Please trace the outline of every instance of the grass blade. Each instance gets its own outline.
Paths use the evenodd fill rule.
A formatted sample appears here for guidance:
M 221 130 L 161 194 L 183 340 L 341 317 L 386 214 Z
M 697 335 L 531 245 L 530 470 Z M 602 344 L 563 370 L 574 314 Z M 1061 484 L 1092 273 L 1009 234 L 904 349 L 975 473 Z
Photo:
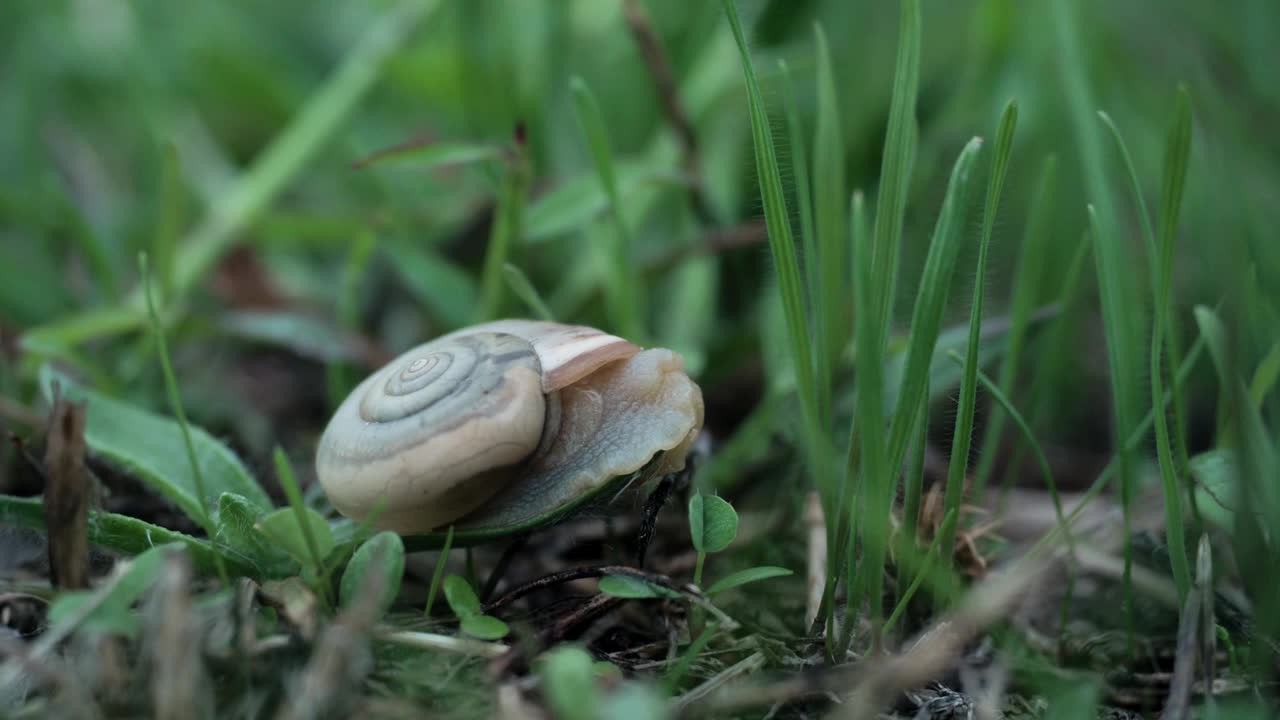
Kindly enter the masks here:
M 1132 314 L 1126 308 L 1127 282 L 1121 278 L 1123 261 L 1116 257 L 1118 250 L 1117 243 L 1106 238 L 1095 208 L 1091 204 L 1088 209 L 1103 308 L 1103 317 L 1112 382 L 1113 406 L 1118 428 L 1127 431 L 1132 425 L 1131 412 L 1133 405 L 1134 386 L 1137 382 L 1134 357 L 1137 332 L 1132 321 Z M 1131 506 L 1135 491 L 1134 466 L 1136 462 L 1135 452 L 1122 447 L 1118 457 L 1118 470 L 1123 520 L 1124 546 L 1124 590 L 1127 632 L 1131 655 L 1134 651 L 1135 632 L 1134 601 L 1132 585 Z
M 880 178 L 880 185 L 874 227 L 874 271 L 871 277 L 881 284 L 874 303 L 881 318 L 881 330 L 886 333 L 891 322 L 896 281 L 897 258 L 900 249 L 907 193 L 913 161 L 915 140 L 915 110 L 918 91 L 921 36 L 921 21 L 918 0 L 902 0 L 895 72 Z
M 504 274 L 509 287 L 528 307 L 540 320 L 555 322 L 553 314 L 529 279 L 520 268 L 507 262 L 504 266 Z
M 1007 172 L 1017 120 L 1017 104 L 1011 99 L 1003 111 L 997 132 L 995 150 L 984 210 L 983 228 L 980 243 L 969 323 L 969 334 L 963 375 L 960 386 L 956 425 L 945 492 L 944 509 L 958 513 L 964 490 L 976 403 L 979 350 L 987 257 L 999 202 Z M 953 555 L 955 536 L 951 534 L 942 538 L 941 559 L 945 567 L 950 567 Z
M 790 158 L 792 165 L 801 239 L 803 270 L 805 274 L 805 286 L 811 294 L 818 288 L 817 263 L 818 252 L 816 247 L 817 237 L 814 227 L 814 214 L 807 154 L 807 140 L 799 111 L 799 102 L 789 65 L 785 60 L 779 59 L 778 64 L 786 92 L 787 102 L 785 106 Z M 807 298 L 811 306 L 816 301 L 812 295 Z
M 923 394 L 928 383 L 929 373 L 956 262 L 963 240 L 967 219 L 972 170 L 981 145 L 980 138 L 973 138 L 959 155 L 955 164 L 926 259 L 913 312 L 910 335 L 905 364 L 893 416 L 888 445 L 887 468 L 901 468 Z
M 147 256 L 144 252 L 139 254 L 140 283 L 149 315 L 170 404 L 179 425 L 193 476 L 193 480 L 199 501 L 198 506 L 201 514 L 196 518 L 209 538 L 215 537 L 215 527 L 206 501 L 208 497 L 200 464 L 197 459 L 189 425 L 185 413 L 176 379 L 169 357 L 163 326 L 152 297 Z M 222 585 L 228 585 L 229 579 L 225 565 L 220 555 L 214 554 L 214 560 Z
M 796 375 L 804 426 L 805 443 L 812 469 L 818 477 L 818 486 L 830 492 L 830 485 L 818 463 L 822 441 L 817 420 L 813 357 L 804 311 L 804 292 L 778 164 L 772 140 L 772 133 L 762 94 L 754 71 L 744 33 L 733 0 L 723 0 L 723 6 L 738 47 L 746 81 L 756 165 L 771 252 L 777 275 L 787 329 L 791 357 Z
M 522 139 L 518 138 L 514 150 L 514 155 L 508 163 L 500 185 L 495 211 L 495 215 L 488 242 L 481 279 L 481 301 L 477 308 L 479 321 L 496 319 L 503 315 L 503 270 L 514 247 L 520 243 L 523 237 L 523 221 L 525 197 L 529 173 L 527 151 Z
M 1153 261 L 1156 267 L 1153 305 L 1155 316 L 1151 338 L 1150 371 L 1153 408 L 1159 406 L 1164 395 L 1164 372 L 1161 359 L 1166 349 L 1166 330 L 1173 322 L 1171 315 L 1174 248 L 1174 232 L 1182 198 L 1190 149 L 1190 106 L 1185 88 L 1180 88 L 1174 122 L 1168 138 L 1163 182 L 1161 232 Z M 1158 461 L 1164 493 L 1166 522 L 1166 534 L 1173 577 L 1178 590 L 1180 603 L 1186 601 L 1192 582 L 1183 529 L 1182 488 L 1178 478 L 1179 465 L 1175 458 L 1167 417 L 1163 411 L 1154 414 Z M 1175 417 L 1180 406 L 1176 390 L 1174 399 Z
M 587 84 L 580 77 L 574 76 L 570 81 L 576 116 L 582 131 L 598 177 L 605 190 L 615 225 L 615 234 L 605 251 L 606 265 L 605 295 L 609 306 L 612 323 L 623 335 L 643 344 L 643 314 L 638 302 L 638 295 L 633 278 L 635 274 L 629 266 L 631 249 L 633 245 L 632 232 L 623 215 L 612 149 L 602 114 L 595 98 Z
M 1044 281 L 1051 257 L 1048 251 L 1052 237 L 1053 201 L 1056 196 L 1056 156 L 1050 155 L 1044 163 L 1028 215 L 1029 219 L 1026 228 L 1016 270 L 1010 310 L 1010 322 L 1004 358 L 1000 366 L 998 386 L 1005 395 L 1012 393 L 1021 365 L 1021 360 L 1030 319 L 1035 307 L 1038 291 Z M 1007 417 L 1003 412 L 996 411 L 991 413 L 984 430 L 984 439 L 979 452 L 978 467 L 975 471 L 975 494 L 980 495 L 987 485 L 995 465 Z
M 817 64 L 817 115 L 813 156 L 814 180 L 814 228 L 816 235 L 817 255 L 812 260 L 818 267 L 816 288 L 818 299 L 814 304 L 819 414 L 822 423 L 829 423 L 834 367 L 848 339 L 849 315 L 845 273 L 850 261 L 850 254 L 846 249 L 848 226 L 844 211 L 848 202 L 844 170 L 845 154 L 842 140 L 835 78 L 826 37 L 820 25 L 815 25 Z

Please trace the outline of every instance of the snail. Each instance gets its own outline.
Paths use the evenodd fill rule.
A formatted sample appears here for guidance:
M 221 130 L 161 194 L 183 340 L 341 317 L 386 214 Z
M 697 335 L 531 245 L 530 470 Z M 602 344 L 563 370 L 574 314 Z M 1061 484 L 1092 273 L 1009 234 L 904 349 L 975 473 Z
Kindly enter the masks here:
M 647 349 L 590 327 L 526 320 L 502 320 L 461 329 L 409 350 L 361 382 L 340 405 L 322 435 L 315 455 L 318 480 L 337 512 L 360 522 L 376 509 L 373 525 L 408 536 L 429 535 L 452 525 L 464 540 L 505 535 L 550 524 L 607 489 L 681 470 L 704 419 L 701 391 L 685 372 L 681 356 L 665 348 Z

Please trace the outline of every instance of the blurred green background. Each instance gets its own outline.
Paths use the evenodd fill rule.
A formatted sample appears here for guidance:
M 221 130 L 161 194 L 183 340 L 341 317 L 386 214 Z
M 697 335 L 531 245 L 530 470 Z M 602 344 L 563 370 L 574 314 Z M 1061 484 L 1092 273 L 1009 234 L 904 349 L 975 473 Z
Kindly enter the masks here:
M 341 391 L 382 357 L 477 318 L 494 209 L 520 130 L 527 141 L 527 194 L 509 261 L 523 269 L 559 318 L 611 328 L 601 289 L 608 277 L 602 249 L 615 231 L 574 110 L 569 78 L 580 75 L 599 102 L 618 164 L 623 211 L 634 233 L 629 261 L 644 297 L 646 341 L 681 350 L 707 392 L 712 433 L 727 434 L 760 396 L 771 372 L 764 308 L 773 305 L 741 66 L 719 2 L 643 0 L 695 131 L 705 211 L 698 207 L 683 152 L 617 0 L 182 3 L 157 0 L 9 0 L 0 9 L 0 335 L 3 339 L 2 395 L 33 404 L 35 368 L 50 357 L 68 364 L 110 392 L 162 409 L 163 386 L 139 317 L 137 254 L 147 250 L 169 317 L 177 371 L 191 414 L 260 461 L 276 441 L 305 454 Z M 918 113 L 919 141 L 908 209 L 900 297 L 912 296 L 951 163 L 969 136 L 991 137 L 1003 103 L 1016 96 L 1021 120 L 990 262 L 988 316 L 1003 314 L 1035 180 L 1048 154 L 1058 157 L 1051 267 L 1041 299 L 1050 302 L 1086 227 L 1087 189 L 1063 64 L 1082 70 L 1095 106 L 1109 113 L 1124 134 L 1148 198 L 1158 198 L 1162 149 L 1178 81 L 1188 84 L 1195 112 L 1194 144 L 1180 232 L 1175 294 L 1184 323 L 1195 303 L 1213 304 L 1242 280 L 1225 259 L 1248 255 L 1262 288 L 1280 287 L 1280 86 L 1275 75 L 1280 7 L 1274 0 L 1069 2 L 1075 27 L 1065 29 L 1048 2 L 926 0 Z M 849 187 L 875 195 L 892 81 L 898 11 L 895 2 L 845 0 L 744 0 L 740 3 L 782 149 L 789 93 L 777 61 L 790 65 L 799 114 L 813 138 L 814 22 L 823 25 L 832 46 Z M 1074 327 L 1079 354 L 1058 385 L 1063 420 L 1046 432 L 1106 445 L 1108 408 L 1104 349 L 1095 309 L 1086 307 Z M 1103 149 L 1119 223 L 1137 250 L 1141 237 L 1123 168 L 1110 142 Z M 951 320 L 964 320 L 971 276 L 960 273 Z M 356 168 L 370 154 L 407 142 L 426 146 Z M 505 284 L 498 315 L 528 314 Z M 432 149 L 479 154 L 487 159 L 445 163 Z M 1275 303 L 1256 308 L 1264 321 L 1275 316 Z M 1096 303 L 1090 262 L 1086 304 Z

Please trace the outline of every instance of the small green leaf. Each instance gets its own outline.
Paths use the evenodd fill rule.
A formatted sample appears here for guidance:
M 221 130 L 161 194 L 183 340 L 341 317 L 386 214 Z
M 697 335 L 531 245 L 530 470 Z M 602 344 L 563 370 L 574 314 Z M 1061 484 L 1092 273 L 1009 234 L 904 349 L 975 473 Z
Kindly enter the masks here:
M 175 421 L 81 387 L 48 366 L 41 369 L 41 386 L 46 399 L 52 399 L 52 386 L 57 381 L 68 399 L 88 402 L 85 440 L 92 452 L 123 467 L 150 489 L 174 503 L 191 518 L 203 523 L 207 516 L 203 509 L 214 505 L 223 492 L 239 494 L 264 511 L 271 507 L 271 501 L 234 452 L 195 425 L 190 426 L 194 452 L 204 480 L 206 496 L 202 505 L 179 425 Z
M 790 569 L 773 566 L 761 566 L 746 569 L 732 574 L 721 579 L 711 585 L 706 591 L 709 596 L 735 587 L 765 579 L 792 575 L 793 573 Z
M 540 658 L 538 668 L 542 681 L 543 692 L 555 716 L 569 720 L 591 720 L 603 716 L 600 712 L 602 699 L 601 692 L 594 673 L 592 657 L 583 649 L 570 645 L 561 645 Z
M 218 509 L 214 519 L 215 541 L 255 560 L 267 573 L 267 577 L 278 578 L 287 577 L 298 572 L 298 563 L 278 545 L 255 529 L 255 525 L 263 515 L 263 510 L 240 495 L 233 493 L 223 493 L 218 500 Z
M 1228 530 L 1234 528 L 1234 520 L 1239 501 L 1238 493 L 1239 483 L 1239 463 L 1235 450 L 1218 448 L 1196 455 L 1189 460 L 1189 469 L 1196 482 L 1196 504 L 1204 518 L 1220 528 Z
M 460 627 L 463 632 L 477 639 L 494 641 L 506 637 L 510 631 L 508 625 L 500 619 L 491 616 L 480 614 L 473 614 L 461 619 Z
M 398 595 L 404 570 L 404 545 L 400 537 L 392 532 L 384 531 L 364 542 L 356 551 L 347 566 L 340 583 L 340 601 L 342 606 L 349 607 L 355 602 L 362 588 L 376 582 L 381 588 L 378 615 L 384 615 Z
M 694 548 L 700 552 L 714 553 L 722 551 L 730 545 L 736 537 L 738 521 L 737 515 L 730 503 L 717 496 L 705 496 L 697 494 L 690 499 L 689 508 L 689 524 Z
M 466 579 L 458 575 L 450 575 L 445 579 L 443 588 L 446 600 L 453 612 L 461 619 L 471 616 L 479 615 L 481 611 L 481 604 L 478 597 Z
M 255 526 L 258 531 L 277 544 L 304 566 L 314 565 L 304 532 L 293 507 L 285 507 L 274 511 L 262 517 Z M 332 530 L 322 515 L 307 507 L 304 513 L 321 558 L 327 555 L 334 545 Z
M 615 597 L 630 599 L 647 599 L 667 597 L 679 597 L 679 594 L 668 589 L 648 582 L 636 577 L 625 575 L 609 575 L 600 579 L 599 584 L 600 591 Z

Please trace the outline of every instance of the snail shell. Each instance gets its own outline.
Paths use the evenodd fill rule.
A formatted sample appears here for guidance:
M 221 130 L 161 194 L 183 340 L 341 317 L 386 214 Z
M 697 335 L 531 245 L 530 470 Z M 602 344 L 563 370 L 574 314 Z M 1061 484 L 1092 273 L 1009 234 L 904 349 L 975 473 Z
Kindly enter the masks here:
M 406 352 L 362 382 L 339 407 L 318 444 L 316 464 L 319 481 L 337 511 L 359 521 L 381 504 L 375 525 L 407 535 L 423 534 L 449 524 L 480 530 L 526 527 L 555 516 L 613 480 L 650 466 L 656 474 L 679 470 L 703 421 L 701 390 L 684 373 L 681 357 L 667 349 L 644 350 L 625 340 L 588 327 L 522 320 L 504 320 L 459 330 Z

